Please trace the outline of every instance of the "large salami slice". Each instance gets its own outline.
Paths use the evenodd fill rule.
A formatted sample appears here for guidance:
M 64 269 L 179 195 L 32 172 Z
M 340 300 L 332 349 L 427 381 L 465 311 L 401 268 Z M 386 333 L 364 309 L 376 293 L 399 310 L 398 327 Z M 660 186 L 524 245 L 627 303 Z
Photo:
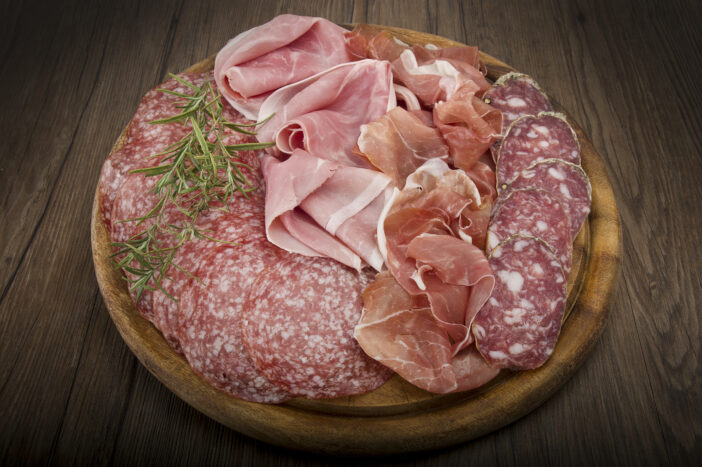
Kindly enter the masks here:
M 183 353 L 194 371 L 215 387 L 234 396 L 254 402 L 281 403 L 290 397 L 288 393 L 269 381 L 254 365 L 246 350 L 242 340 L 241 327 L 242 309 L 251 285 L 257 276 L 275 265 L 280 259 L 281 250 L 262 239 L 238 246 L 220 246 L 203 258 L 197 271 L 198 281 L 192 280 L 185 286 L 181 295 L 178 331 Z
M 362 393 L 375 389 L 386 381 L 391 372 L 365 354 L 353 337 L 353 329 L 360 317 L 362 305 L 361 294 L 368 280 L 352 270 L 330 259 L 295 255 L 259 276 L 244 307 L 242 328 L 245 345 L 256 365 L 268 379 L 284 388 L 293 395 L 312 399 L 336 397 Z
M 589 180 L 585 172 L 580 166 L 557 159 L 547 159 L 533 164 L 525 170 L 501 192 L 501 197 L 508 195 L 511 191 L 524 188 L 538 188 L 547 190 L 560 201 L 567 213 L 570 223 L 570 229 L 572 238 L 576 237 L 589 213 L 590 209 L 592 192 Z
M 513 72 L 506 74 L 499 78 L 483 96 L 484 101 L 502 112 L 502 127 L 505 131 L 512 122 L 523 116 L 530 115 L 536 115 L 541 112 L 547 112 L 553 110 L 548 98 L 533 79 L 527 75 Z
M 534 237 L 522 236 L 513 236 L 501 243 L 491 252 L 489 261 L 496 278 L 496 284 L 491 297 L 478 314 L 472 326 L 477 348 L 490 364 L 497 367 L 523 370 L 536 368 L 542 365 L 552 354 L 559 334 L 565 307 L 566 287 L 566 276 L 558 258 L 545 242 Z
M 240 245 L 265 239 L 264 220 L 264 199 L 258 195 L 253 195 L 247 198 L 242 195 L 234 195 L 229 201 L 226 211 L 222 209 L 211 209 L 199 218 L 196 227 L 203 237 L 190 239 L 181 245 L 176 252 L 173 262 L 178 267 L 172 266 L 167 272 L 167 277 L 161 281 L 162 289 L 154 290 L 152 294 L 152 306 L 157 326 L 161 331 L 166 339 L 176 350 L 180 349 L 177 336 L 178 317 L 179 311 L 178 300 L 183 288 L 190 280 L 202 258 L 209 250 L 228 242 L 235 248 Z
M 580 150 L 578 141 L 575 133 L 562 115 L 553 113 L 541 113 L 537 116 L 530 116 L 522 117 L 515 121 L 507 131 L 499 149 L 499 156 L 497 160 L 496 174 L 498 191 L 502 190 L 524 170 L 534 163 L 546 159 L 559 159 L 576 164 L 580 164 Z
M 157 160 L 148 157 L 163 151 L 170 145 L 186 135 L 189 129 L 180 123 L 154 125 L 149 122 L 177 114 L 180 110 L 175 106 L 181 99 L 176 96 L 159 91 L 161 89 L 183 93 L 192 91 L 174 79 L 170 79 L 146 93 L 128 127 L 123 146 L 118 150 L 109 155 L 102 167 L 99 186 L 99 197 L 101 212 L 106 223 L 109 227 L 112 206 L 117 192 L 121 186 L 126 180 L 131 170 L 156 164 Z M 180 77 L 196 85 L 200 86 L 211 73 L 182 74 Z
M 570 233 L 570 224 L 565 210 L 561 202 L 547 191 L 538 189 L 528 188 L 512 191 L 499 206 L 491 219 L 487 234 L 487 251 L 491 251 L 501 242 L 513 235 L 520 234 L 531 235 L 544 240 L 556 253 L 567 275 L 570 270 L 572 255 L 572 241 Z

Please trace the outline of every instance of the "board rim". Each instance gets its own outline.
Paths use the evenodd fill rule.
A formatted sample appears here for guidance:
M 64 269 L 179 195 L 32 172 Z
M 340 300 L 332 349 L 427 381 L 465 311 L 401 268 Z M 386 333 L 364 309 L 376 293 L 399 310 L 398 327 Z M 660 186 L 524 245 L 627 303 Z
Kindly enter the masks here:
M 437 407 L 420 408 L 415 412 L 374 416 L 370 414 L 352 416 L 318 411 L 294 404 L 270 405 L 252 403 L 229 396 L 210 386 L 195 375 L 182 357 L 172 350 L 153 326 L 143 326 L 144 318 L 135 310 L 123 281 L 115 288 L 115 271 L 109 259 L 109 239 L 99 211 L 99 184 L 96 189 L 91 220 L 91 245 L 97 280 L 112 320 L 129 348 L 152 374 L 175 394 L 194 408 L 234 430 L 265 442 L 294 449 L 333 454 L 385 454 L 435 449 L 467 441 L 500 428 L 522 417 L 544 402 L 575 373 L 595 345 L 605 325 L 609 312 L 608 304 L 616 284 L 621 253 L 621 229 L 614 194 L 602 161 L 578 124 L 551 99 L 553 105 L 568 117 L 581 142 L 582 164 L 592 183 L 593 200 L 589 220 L 589 254 L 583 268 L 584 279 L 579 282 L 578 301 L 565 324 L 552 358 L 540 369 L 511 374 L 498 385 Z M 401 40 L 445 46 L 462 44 L 442 37 L 400 28 L 375 26 L 388 30 Z M 481 57 L 487 64 L 492 79 L 515 70 L 500 60 L 481 52 Z M 203 71 L 213 66 L 213 56 L 187 68 L 186 72 Z M 123 143 L 123 134 L 114 147 Z

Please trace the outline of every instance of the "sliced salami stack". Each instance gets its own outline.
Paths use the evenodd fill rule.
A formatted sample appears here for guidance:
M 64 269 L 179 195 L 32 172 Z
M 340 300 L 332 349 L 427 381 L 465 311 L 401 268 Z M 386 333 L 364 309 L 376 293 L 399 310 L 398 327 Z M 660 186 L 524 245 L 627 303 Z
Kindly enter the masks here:
M 497 151 L 496 166 L 498 196 L 490 220 L 486 242 L 490 265 L 496 278 L 495 288 L 488 302 L 479 312 L 473 324 L 473 330 L 478 350 L 489 363 L 497 367 L 523 370 L 540 367 L 553 352 L 560 331 L 566 300 L 566 286 L 571 265 L 573 240 L 580 230 L 590 210 L 591 192 L 589 180 L 580 165 L 580 151 L 576 133 L 562 115 L 551 112 L 540 112 L 535 115 L 524 115 L 515 119 L 507 129 Z

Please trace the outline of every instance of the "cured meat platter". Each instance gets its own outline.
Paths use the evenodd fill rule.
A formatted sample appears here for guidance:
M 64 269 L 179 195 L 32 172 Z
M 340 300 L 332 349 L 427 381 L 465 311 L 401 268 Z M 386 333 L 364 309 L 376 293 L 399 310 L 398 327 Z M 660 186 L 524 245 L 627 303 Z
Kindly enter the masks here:
M 496 379 L 475 390 L 442 395 L 433 394 L 413 386 L 395 374 L 380 388 L 362 395 L 312 400 L 297 398 L 278 405 L 259 404 L 232 397 L 207 384 L 193 371 L 184 358 L 171 347 L 161 333 L 136 310 L 121 272 L 114 266 L 109 234 L 102 220 L 97 191 L 92 214 L 91 239 L 97 279 L 111 317 L 126 343 L 146 368 L 179 397 L 208 416 L 237 431 L 261 440 L 289 448 L 328 453 L 378 454 L 433 449 L 467 441 L 509 424 L 537 407 L 555 392 L 580 366 L 595 344 L 606 322 L 609 301 L 616 282 L 621 246 L 621 234 L 615 198 L 603 164 L 587 137 L 572 119 L 567 122 L 574 128 L 580 143 L 582 165 L 592 184 L 592 202 L 589 218 L 574 241 L 572 263 L 567 288 L 566 316 L 557 345 L 550 359 L 538 369 L 518 372 L 503 370 Z M 408 44 L 432 44 L 442 47 L 460 45 L 455 41 L 424 33 L 377 25 Z M 489 79 L 493 81 L 515 69 L 482 51 L 480 57 L 487 67 Z M 186 72 L 204 72 L 214 68 L 214 56 L 190 67 Z M 126 128 L 114 148 L 124 145 Z M 555 111 L 567 114 L 552 101 Z

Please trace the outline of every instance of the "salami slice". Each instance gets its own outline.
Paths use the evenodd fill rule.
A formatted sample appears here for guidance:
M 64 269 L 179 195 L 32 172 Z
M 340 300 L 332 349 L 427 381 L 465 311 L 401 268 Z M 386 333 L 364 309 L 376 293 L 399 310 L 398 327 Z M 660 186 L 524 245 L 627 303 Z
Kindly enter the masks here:
M 520 117 L 528 115 L 536 115 L 541 112 L 548 112 L 553 110 L 548 98 L 533 79 L 527 75 L 515 72 L 506 74 L 499 78 L 483 96 L 485 102 L 502 112 L 502 129 L 506 129 L 516 120 Z
M 256 365 L 268 379 L 295 395 L 313 399 L 335 397 L 363 393 L 381 386 L 391 374 L 389 370 L 366 355 L 353 337 L 353 329 L 361 316 L 361 294 L 367 280 L 354 271 L 330 259 L 295 255 L 259 276 L 244 307 L 242 329 L 245 344 Z
M 511 191 L 524 188 L 540 188 L 548 191 L 559 200 L 565 209 L 570 222 L 571 237 L 575 239 L 590 211 L 592 191 L 588 177 L 580 166 L 557 159 L 547 159 L 533 164 L 528 168 L 524 170 L 501 193 L 501 197 L 508 195 Z
M 182 289 L 189 282 L 202 258 L 207 252 L 226 243 L 231 243 L 235 249 L 239 245 L 257 241 L 265 240 L 264 215 L 264 199 L 260 196 L 254 195 L 247 198 L 242 195 L 236 195 L 229 199 L 228 210 L 218 209 L 211 209 L 199 218 L 196 227 L 204 238 L 194 238 L 182 244 L 176 252 L 173 262 L 177 267 L 171 266 L 167 272 L 167 277 L 161 281 L 162 290 L 154 290 L 152 294 L 152 307 L 157 326 L 174 349 L 179 350 L 177 331 L 179 309 L 178 302 Z
M 489 261 L 496 278 L 496 284 L 491 297 L 478 314 L 472 326 L 478 350 L 490 364 L 497 367 L 522 370 L 536 368 L 542 365 L 552 354 L 559 334 L 565 307 L 566 289 L 566 276 L 558 258 L 548 245 L 540 239 L 522 235 L 511 237 L 499 244 L 490 254 Z
M 194 371 L 215 387 L 229 394 L 249 401 L 265 403 L 281 403 L 290 397 L 288 393 L 268 380 L 254 365 L 246 350 L 242 340 L 241 327 L 242 310 L 251 285 L 257 276 L 268 268 L 272 268 L 280 259 L 280 250 L 262 239 L 238 246 L 221 246 L 211 251 L 200 263 L 197 274 L 200 281 L 191 280 L 184 288 L 180 298 L 178 333 L 183 353 Z
M 537 116 L 528 116 L 519 118 L 508 129 L 500 146 L 496 174 L 498 191 L 502 190 L 524 170 L 534 163 L 546 159 L 559 159 L 575 164 L 580 164 L 580 150 L 578 141 L 575 133 L 562 115 L 553 113 L 541 113 Z
M 487 251 L 491 251 L 501 242 L 513 235 L 522 234 L 535 236 L 545 241 L 556 253 L 566 274 L 569 274 L 572 258 L 572 241 L 570 233 L 570 224 L 565 210 L 561 203 L 548 191 L 530 188 L 512 191 L 500 205 L 491 218 L 487 234 Z

